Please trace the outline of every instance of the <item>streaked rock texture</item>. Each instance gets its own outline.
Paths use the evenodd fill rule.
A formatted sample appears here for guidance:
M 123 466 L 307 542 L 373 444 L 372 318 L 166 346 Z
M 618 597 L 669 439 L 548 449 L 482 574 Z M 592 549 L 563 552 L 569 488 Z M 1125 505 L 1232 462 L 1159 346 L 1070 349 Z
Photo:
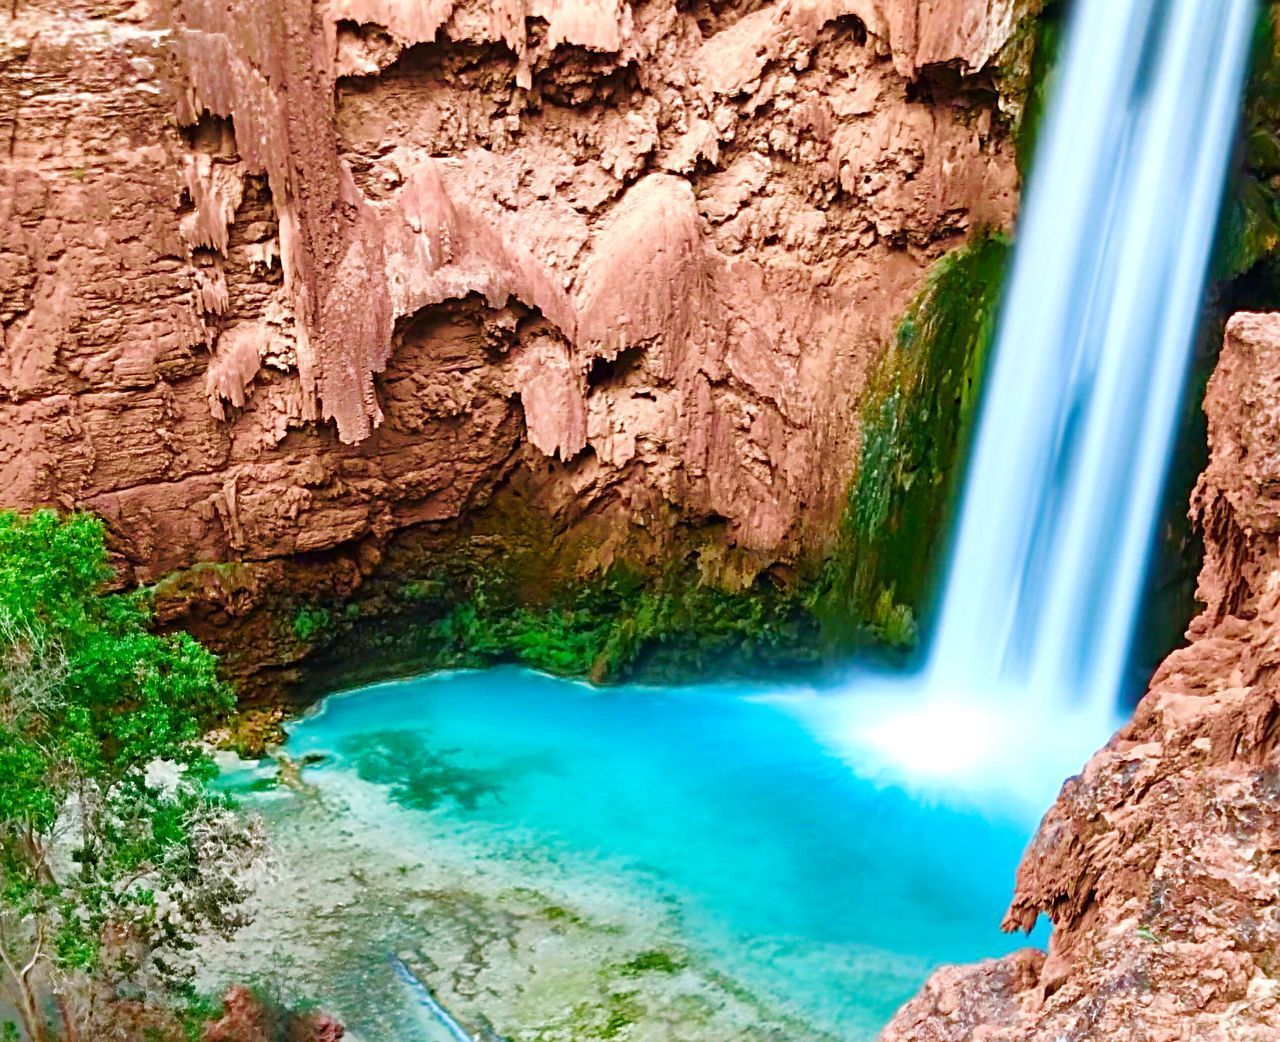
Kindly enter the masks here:
M 1212 458 L 1194 494 L 1192 509 L 1204 530 L 1207 551 L 1198 594 L 1206 608 L 1188 630 L 1189 645 L 1171 655 L 1160 668 L 1132 721 L 1066 785 L 1024 858 L 1006 928 L 1029 927 L 1042 912 L 1055 923 L 1047 960 L 1026 951 L 997 962 L 942 970 L 884 1033 L 885 1042 L 1120 1040 L 1258 1040 L 1280 1037 L 1280 551 L 1280 315 L 1239 314 L 1232 320 L 1206 402 Z
M 536 502 L 561 525 L 596 518 L 592 566 L 610 558 L 608 529 L 659 532 L 711 522 L 759 568 L 827 540 L 856 456 L 856 404 L 867 375 L 928 263 L 977 225 L 1009 222 L 1017 178 L 991 70 L 1027 5 L 1006 0 L 648 0 L 279 0 L 18 0 L 0 19 L 0 390 L 0 504 L 85 506 L 107 517 L 128 580 L 147 582 L 201 562 L 260 562 L 339 554 L 331 572 L 360 574 L 399 530 L 451 523 L 522 472 Z

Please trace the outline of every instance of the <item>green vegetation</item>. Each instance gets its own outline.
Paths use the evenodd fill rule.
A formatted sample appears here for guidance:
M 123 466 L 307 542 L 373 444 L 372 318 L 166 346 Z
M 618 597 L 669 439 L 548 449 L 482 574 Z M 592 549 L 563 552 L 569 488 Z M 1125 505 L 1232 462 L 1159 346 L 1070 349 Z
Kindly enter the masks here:
M 662 950 L 649 950 L 641 953 L 617 967 L 617 971 L 620 976 L 630 978 L 649 973 L 673 974 L 683 970 L 687 964 L 684 959 Z
M 30 1041 L 101 1038 L 119 1029 L 120 1000 L 127 999 L 132 1020 L 157 1039 L 174 1037 L 184 1017 L 204 1013 L 191 988 L 195 939 L 208 931 L 227 935 L 238 927 L 262 840 L 260 830 L 206 788 L 216 769 L 200 743 L 201 733 L 232 707 L 232 693 L 216 676 L 214 658 L 186 634 L 153 635 L 144 595 L 104 593 L 110 577 L 101 523 L 92 517 L 41 511 L 26 517 L 0 512 L 0 1001 L 17 1013 Z
M 581 1003 L 574 1008 L 570 1017 L 574 1038 L 587 1039 L 613 1040 L 624 1036 L 628 1028 L 640 1021 L 645 1016 L 645 1009 L 634 991 L 609 993 L 604 1004 Z
M 1214 277 L 1218 280 L 1232 280 L 1255 270 L 1255 280 L 1261 282 L 1272 307 L 1280 298 L 1280 21 L 1274 4 L 1263 5 L 1255 34 L 1251 76 L 1247 85 L 1242 130 L 1245 146 L 1245 161 L 1228 196 L 1221 222 L 1215 256 Z
M 400 589 L 400 595 L 403 600 L 410 602 L 427 601 L 439 595 L 441 591 L 440 584 L 417 580 L 409 580 Z
M 648 673 L 703 671 L 722 659 L 769 659 L 772 652 L 802 648 L 809 625 L 798 595 L 765 585 L 734 593 L 703 585 L 679 571 L 656 583 L 650 583 L 617 567 L 599 579 L 566 585 L 543 607 L 521 603 L 513 584 L 486 571 L 462 581 L 469 594 L 430 623 L 425 638 L 442 666 L 467 666 L 512 660 L 555 675 L 587 675 L 599 681 L 629 677 L 644 658 Z M 458 588 L 453 583 L 439 583 L 437 590 Z
M 1058 4 L 1050 4 L 1037 18 L 1028 21 L 1024 30 L 1033 34 L 1028 79 L 1021 113 L 1015 129 L 1016 158 L 1020 175 L 1025 183 L 1028 175 L 1051 91 L 1065 32 L 1065 8 Z
M 559 905 L 547 905 L 542 908 L 542 915 L 551 923 L 564 924 L 582 929 L 587 929 L 591 925 L 579 915 Z
M 303 605 L 298 609 L 293 618 L 292 623 L 293 632 L 299 640 L 305 642 L 310 640 L 330 626 L 332 619 L 331 613 L 327 608 L 309 605 Z
M 896 341 L 870 382 L 862 407 L 862 440 L 858 467 L 839 532 L 839 541 L 807 599 L 828 635 L 839 644 L 853 642 L 864 625 L 879 639 L 892 645 L 909 646 L 915 639 L 914 611 L 923 606 L 939 554 L 946 517 L 977 402 L 981 374 L 994 329 L 1010 248 L 1005 236 L 985 231 L 935 264 L 925 284 L 900 323 Z

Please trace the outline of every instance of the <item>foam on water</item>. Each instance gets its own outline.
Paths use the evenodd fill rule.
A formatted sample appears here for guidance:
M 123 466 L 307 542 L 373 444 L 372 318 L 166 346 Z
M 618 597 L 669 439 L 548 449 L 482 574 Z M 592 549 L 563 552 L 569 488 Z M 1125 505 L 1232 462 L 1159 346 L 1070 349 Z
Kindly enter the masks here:
M 861 672 L 836 696 L 826 692 L 765 696 L 796 716 L 859 776 L 901 789 L 923 804 L 943 804 L 1020 821 L 1030 830 L 1054 798 L 1063 780 L 1078 772 L 1089 757 L 1121 721 L 1080 708 L 1062 708 L 1049 715 L 1040 704 L 1019 700 L 1017 691 L 1006 692 L 1007 700 L 939 698 L 899 676 Z

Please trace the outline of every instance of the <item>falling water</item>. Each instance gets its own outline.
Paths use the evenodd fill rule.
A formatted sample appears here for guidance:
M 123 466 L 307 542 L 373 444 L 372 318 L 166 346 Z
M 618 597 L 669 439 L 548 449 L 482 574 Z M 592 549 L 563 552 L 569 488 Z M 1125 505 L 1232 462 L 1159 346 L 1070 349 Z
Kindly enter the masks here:
M 288 866 L 237 948 L 222 950 L 221 981 L 252 968 L 274 974 L 285 951 L 291 978 L 321 990 L 366 1037 L 470 1042 L 490 1022 L 559 1033 L 599 1011 L 608 1030 L 629 1020 L 710 1038 L 868 1038 L 936 964 L 1000 951 L 981 928 L 997 917 L 1024 828 L 878 786 L 871 769 L 945 776 L 948 798 L 974 780 L 1039 816 L 1053 787 L 1111 724 L 1141 588 L 1207 271 L 1257 0 L 1076 0 L 1062 70 L 1026 203 L 934 645 L 923 677 L 855 679 L 848 697 L 734 684 L 719 688 L 618 690 L 605 697 L 559 680 L 514 670 L 449 674 L 337 696 L 292 731 L 289 748 L 323 799 L 259 791 L 261 764 L 239 782 L 269 821 Z M 825 746 L 760 703 L 792 707 L 815 724 Z M 831 760 L 828 744 L 857 758 L 854 772 Z M 356 900 L 351 897 L 351 864 L 362 867 Z
M 912 680 L 912 691 L 859 678 L 835 728 L 841 742 L 878 755 L 895 771 L 989 784 L 997 773 L 1033 809 L 1113 728 L 1204 291 L 1256 16 L 1256 0 L 1076 0 L 1022 215 L 934 640 L 923 677 Z
M 930 665 L 934 689 L 1090 705 L 1102 713 L 1113 708 L 1129 650 L 1206 279 L 1256 13 L 1254 0 L 1081 0 L 1070 27 L 1061 75 L 1019 227 L 1018 242 Z

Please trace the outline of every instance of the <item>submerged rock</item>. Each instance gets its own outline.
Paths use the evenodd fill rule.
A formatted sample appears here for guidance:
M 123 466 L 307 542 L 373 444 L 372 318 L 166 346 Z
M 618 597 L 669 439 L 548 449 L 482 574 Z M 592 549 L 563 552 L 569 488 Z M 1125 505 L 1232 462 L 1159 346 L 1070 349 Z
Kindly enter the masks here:
M 442 817 L 396 809 L 350 778 L 329 774 L 320 799 L 268 800 L 258 807 L 268 820 L 281 869 L 280 882 L 253 898 L 254 921 L 232 941 L 210 943 L 201 986 L 211 988 L 228 979 L 276 979 L 294 1001 L 320 992 L 360 1042 L 402 1038 L 450 1039 L 438 1015 L 424 1008 L 414 980 L 473 1038 L 581 1042 L 588 1039 L 685 1040 L 692 1042 L 834 1042 L 834 1036 L 814 1026 L 775 997 L 756 994 L 723 968 L 684 949 L 670 897 L 614 866 L 575 866 L 538 847 L 519 853 L 473 829 L 459 830 Z M 360 865 L 362 880 L 353 888 L 352 865 Z M 390 953 L 409 973 L 395 973 Z M 233 1042 L 228 1034 L 205 1042 Z

